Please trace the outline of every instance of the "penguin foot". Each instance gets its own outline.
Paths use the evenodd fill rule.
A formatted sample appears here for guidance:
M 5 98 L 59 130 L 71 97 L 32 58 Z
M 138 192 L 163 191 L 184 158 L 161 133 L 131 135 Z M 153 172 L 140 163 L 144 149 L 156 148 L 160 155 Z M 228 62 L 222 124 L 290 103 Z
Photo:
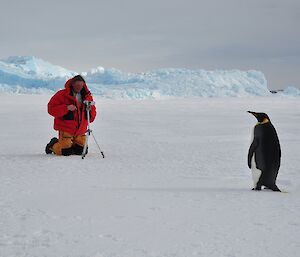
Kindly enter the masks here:
M 264 189 L 273 190 L 271 191 L 281 192 L 281 190 L 276 186 L 278 185 L 269 185 L 264 187 L 266 188 Z
M 259 187 L 255 187 L 257 188 L 252 188 L 253 191 L 261 191 L 261 188 Z

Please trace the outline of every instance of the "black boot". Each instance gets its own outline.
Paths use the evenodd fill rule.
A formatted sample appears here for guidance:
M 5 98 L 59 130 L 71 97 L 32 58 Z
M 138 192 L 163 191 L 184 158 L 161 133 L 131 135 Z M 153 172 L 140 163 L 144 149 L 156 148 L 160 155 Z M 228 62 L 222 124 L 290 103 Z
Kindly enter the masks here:
M 58 139 L 55 137 L 54 136 L 46 146 L 45 150 L 46 154 L 51 154 L 53 151 L 50 149 L 52 148 L 54 144 L 58 142 Z
M 77 144 L 76 143 L 73 147 L 74 153 L 76 155 L 82 155 L 83 153 L 83 149 L 85 148 Z M 86 153 L 87 155 L 88 152 L 88 148 L 87 146 Z

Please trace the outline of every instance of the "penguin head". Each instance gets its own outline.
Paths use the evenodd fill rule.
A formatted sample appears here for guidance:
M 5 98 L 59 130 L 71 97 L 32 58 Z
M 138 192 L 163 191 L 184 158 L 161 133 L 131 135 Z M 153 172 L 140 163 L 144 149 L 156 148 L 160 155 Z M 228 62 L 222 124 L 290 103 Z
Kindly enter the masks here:
M 266 120 L 270 121 L 270 119 L 266 113 L 258 113 L 250 111 L 247 112 L 250 113 L 255 116 L 258 121 L 258 122 L 262 122 Z

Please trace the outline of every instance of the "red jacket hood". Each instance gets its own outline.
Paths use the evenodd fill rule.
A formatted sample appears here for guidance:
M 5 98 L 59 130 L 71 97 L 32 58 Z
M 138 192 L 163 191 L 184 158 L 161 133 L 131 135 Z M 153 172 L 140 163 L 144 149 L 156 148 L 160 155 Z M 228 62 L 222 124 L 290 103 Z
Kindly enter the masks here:
M 65 88 L 67 91 L 68 96 L 71 92 L 71 88 L 72 86 L 71 84 L 72 78 L 68 80 L 65 84 Z M 85 82 L 83 88 L 85 92 L 85 95 L 89 95 L 90 93 L 90 92 Z

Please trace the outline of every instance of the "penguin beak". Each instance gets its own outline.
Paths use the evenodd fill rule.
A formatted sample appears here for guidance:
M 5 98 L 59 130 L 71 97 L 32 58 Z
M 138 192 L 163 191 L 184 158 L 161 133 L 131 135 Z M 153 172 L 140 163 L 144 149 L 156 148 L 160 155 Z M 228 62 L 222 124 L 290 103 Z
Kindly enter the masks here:
M 256 117 L 257 117 L 256 113 L 251 111 L 249 111 L 247 112 L 255 116 Z

